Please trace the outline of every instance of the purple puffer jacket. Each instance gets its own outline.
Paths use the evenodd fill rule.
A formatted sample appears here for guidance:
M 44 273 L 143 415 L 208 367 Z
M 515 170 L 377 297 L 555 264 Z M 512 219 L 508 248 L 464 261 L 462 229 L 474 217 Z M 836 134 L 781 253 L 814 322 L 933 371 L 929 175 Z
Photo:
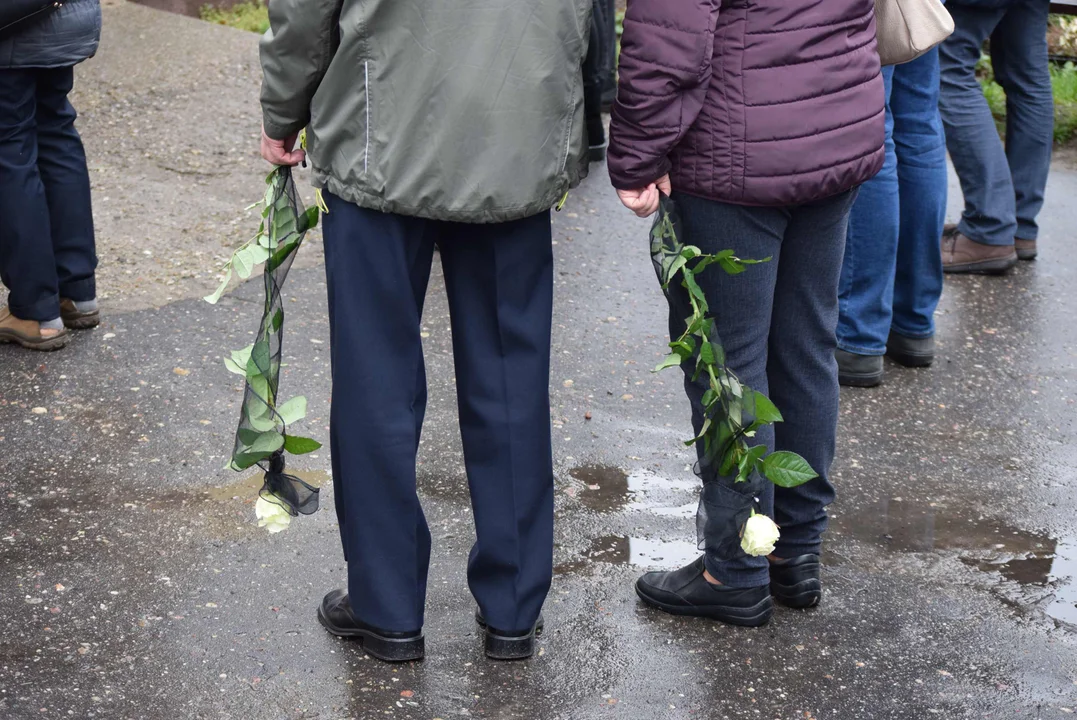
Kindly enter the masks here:
M 877 52 L 873 0 L 628 0 L 619 70 L 620 87 L 612 118 L 608 166 L 615 188 L 640 189 L 669 172 L 675 190 L 733 204 L 769 206 L 795 205 L 828 197 L 859 185 L 879 172 L 884 160 L 884 89 Z

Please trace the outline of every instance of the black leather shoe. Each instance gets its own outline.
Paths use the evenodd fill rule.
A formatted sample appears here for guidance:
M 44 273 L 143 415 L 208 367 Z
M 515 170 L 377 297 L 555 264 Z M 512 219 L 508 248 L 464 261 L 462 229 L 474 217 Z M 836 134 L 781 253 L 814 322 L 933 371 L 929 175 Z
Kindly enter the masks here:
M 517 660 L 529 658 L 534 654 L 535 639 L 542 634 L 544 627 L 544 620 L 541 615 L 530 632 L 524 633 L 504 631 L 492 627 L 487 624 L 480 610 L 476 610 L 475 619 L 482 630 L 484 635 L 484 647 L 486 656 L 495 660 Z
M 403 662 L 423 659 L 425 652 L 425 641 L 421 630 L 412 632 L 397 632 L 385 631 L 366 624 L 354 616 L 345 590 L 339 589 L 328 592 L 324 598 L 317 614 L 320 622 L 332 635 L 345 638 L 357 638 L 367 653 L 378 659 L 389 662 Z
M 844 386 L 869 388 L 877 386 L 882 382 L 884 362 L 882 356 L 868 356 L 851 353 L 839 349 L 835 351 L 835 355 L 839 370 L 839 383 Z
M 820 556 L 812 554 L 807 554 L 798 557 L 779 561 L 771 561 L 770 570 L 770 591 L 773 598 L 782 604 L 792 608 L 803 609 L 817 606 L 821 599 Z
M 896 362 L 906 367 L 928 367 L 933 363 L 935 356 L 935 340 L 934 336 L 923 338 L 910 338 L 891 331 L 887 343 L 887 355 Z
M 646 603 L 670 614 L 711 618 L 735 625 L 754 627 L 765 625 L 772 617 L 773 605 L 767 585 L 749 588 L 732 588 L 710 583 L 704 577 L 704 563 L 702 557 L 693 563 L 676 571 L 647 573 L 636 582 L 637 595 Z

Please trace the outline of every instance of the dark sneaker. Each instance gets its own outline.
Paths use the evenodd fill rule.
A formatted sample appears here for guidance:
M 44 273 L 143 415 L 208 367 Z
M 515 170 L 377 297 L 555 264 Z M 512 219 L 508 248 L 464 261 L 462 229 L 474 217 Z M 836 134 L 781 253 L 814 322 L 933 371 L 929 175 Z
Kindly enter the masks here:
M 948 234 L 944 233 L 941 239 L 941 247 L 944 272 L 954 274 L 1004 274 L 1017 264 L 1018 258 L 1014 245 L 997 246 L 976 242 L 955 229 Z
M 385 631 L 366 624 L 354 616 L 345 590 L 338 589 L 329 592 L 324 598 L 318 610 L 318 619 L 328 632 L 338 637 L 358 639 L 367 653 L 378 659 L 389 662 L 403 662 L 423 659 L 425 652 L 425 642 L 421 630 L 410 632 L 397 632 Z
M 884 365 L 882 356 L 868 356 L 847 352 L 839 349 L 835 351 L 835 357 L 837 361 L 839 370 L 839 383 L 844 386 L 855 387 L 874 387 L 880 384 L 883 377 Z
M 484 637 L 484 649 L 487 657 L 496 660 L 517 660 L 529 658 L 534 654 L 535 643 L 536 637 L 542 634 L 544 627 L 544 619 L 540 616 L 534 627 L 528 632 L 519 632 L 503 631 L 492 627 L 487 624 L 481 612 L 477 610 L 475 616 L 476 621 L 483 631 Z
M 887 344 L 887 355 L 896 362 L 906 367 L 914 368 L 919 367 L 928 367 L 933 363 L 935 355 L 935 340 L 934 336 L 923 338 L 909 338 L 891 330 Z
M 1037 255 L 1037 241 L 1017 238 L 1015 241 L 1015 248 L 1019 260 L 1030 261 L 1036 259 Z
M 89 329 L 97 326 L 100 322 L 100 312 L 95 303 L 97 302 L 84 304 L 93 309 L 85 309 L 81 310 L 77 307 L 75 302 L 69 299 L 61 299 L 61 318 L 66 328 L 73 329 Z
M 749 588 L 733 588 L 709 583 L 704 576 L 704 563 L 702 557 L 691 564 L 673 572 L 653 572 L 645 574 L 636 582 L 636 592 L 645 603 L 671 614 L 709 618 L 735 625 L 753 627 L 765 625 L 772 618 L 773 604 L 767 585 Z
M 813 608 L 819 604 L 822 594 L 820 572 L 820 559 L 818 555 L 808 554 L 786 560 L 771 561 L 770 570 L 770 592 L 774 599 L 788 607 L 799 609 Z

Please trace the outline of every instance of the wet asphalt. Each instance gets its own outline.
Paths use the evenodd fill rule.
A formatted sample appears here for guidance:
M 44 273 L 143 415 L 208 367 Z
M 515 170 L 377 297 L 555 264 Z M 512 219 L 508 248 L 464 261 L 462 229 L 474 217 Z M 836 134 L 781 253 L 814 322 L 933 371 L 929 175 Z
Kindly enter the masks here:
M 691 431 L 679 380 L 649 371 L 663 355 L 664 305 L 647 258 L 646 224 L 620 210 L 600 167 L 554 219 L 558 268 L 552 385 L 557 482 L 556 574 L 537 657 L 520 663 L 494 664 L 483 657 L 464 575 L 473 533 L 456 416 L 448 312 L 437 272 L 424 320 L 431 397 L 419 468 L 420 489 L 434 538 L 424 662 L 392 667 L 368 658 L 356 645 L 327 636 L 314 617 L 321 596 L 345 581 L 325 449 L 290 465 L 323 486 L 323 510 L 273 537 L 256 527 L 252 508 L 260 478 L 225 471 L 242 389 L 219 358 L 247 343 L 257 324 L 259 285 L 246 283 L 214 308 L 194 299 L 131 311 L 114 306 L 99 329 L 83 333 L 63 352 L 42 355 L 0 345 L 0 719 L 45 718 L 299 720 L 482 718 L 763 719 L 1065 718 L 1077 713 L 1077 292 L 1077 262 L 1071 248 L 1077 221 L 1077 173 L 1060 166 L 1052 175 L 1039 259 L 1002 278 L 950 277 L 938 316 L 939 358 L 932 369 L 913 371 L 889 365 L 883 387 L 843 391 L 832 529 L 827 538 L 823 606 L 810 612 L 779 609 L 769 627 L 749 630 L 664 615 L 639 605 L 631 584 L 644 569 L 676 567 L 695 557 L 693 515 L 698 485 L 681 442 Z M 315 267 L 295 269 L 286 286 L 285 393 L 306 394 L 311 404 L 303 431 L 327 439 L 329 374 L 324 274 Z

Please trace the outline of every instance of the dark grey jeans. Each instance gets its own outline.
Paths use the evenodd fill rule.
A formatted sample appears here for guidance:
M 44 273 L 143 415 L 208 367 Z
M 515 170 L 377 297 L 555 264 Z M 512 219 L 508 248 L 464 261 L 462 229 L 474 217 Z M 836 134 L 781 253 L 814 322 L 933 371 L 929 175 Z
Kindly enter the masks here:
M 739 206 L 673 193 L 683 219 L 683 241 L 711 254 L 729 248 L 742 258 L 772 258 L 770 262 L 749 267 L 743 274 L 731 277 L 714 265 L 699 277 L 731 368 L 747 385 L 768 395 L 781 411 L 786 421 L 760 431 L 752 443 L 800 453 L 821 476 L 796 489 L 781 489 L 767 482 L 760 503 L 764 512 L 773 516 L 782 532 L 775 555 L 786 558 L 821 551 L 821 540 L 827 526 L 826 507 L 836 495 L 828 474 L 835 454 L 839 391 L 835 357 L 838 291 L 849 214 L 856 195 L 856 190 L 816 203 L 796 207 L 772 208 Z M 724 562 L 708 553 L 705 566 L 717 580 L 732 587 L 749 587 L 767 584 L 769 567 L 766 558 L 745 557 Z M 698 432 L 703 422 L 701 398 L 707 386 L 686 375 L 685 386 L 693 408 L 693 422 Z M 679 338 L 690 310 L 671 306 L 670 334 Z

